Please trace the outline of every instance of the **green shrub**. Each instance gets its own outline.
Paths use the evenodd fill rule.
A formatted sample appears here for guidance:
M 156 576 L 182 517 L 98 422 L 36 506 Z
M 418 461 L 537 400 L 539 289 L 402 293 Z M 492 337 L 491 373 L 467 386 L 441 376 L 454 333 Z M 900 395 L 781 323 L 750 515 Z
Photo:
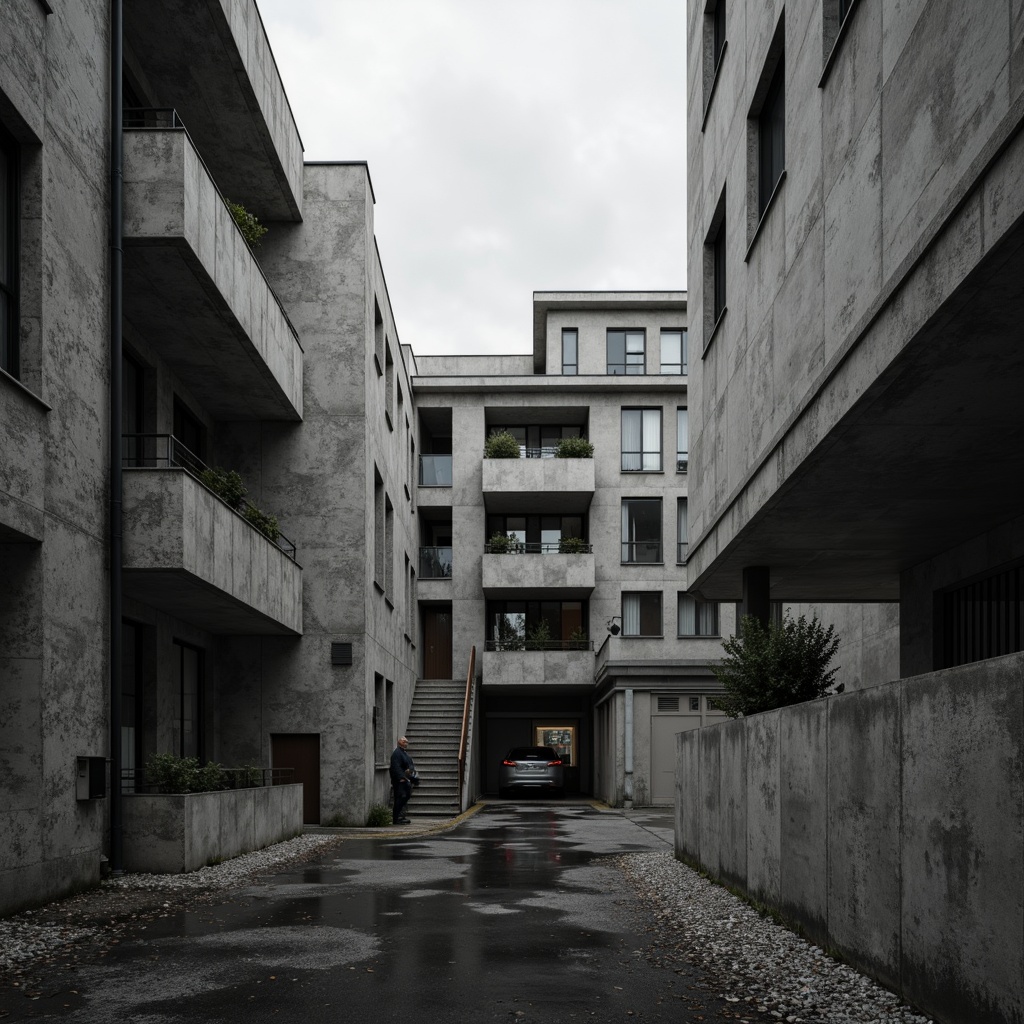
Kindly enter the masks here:
M 240 204 L 235 203 L 225 198 L 226 205 L 241 233 L 252 250 L 260 247 L 262 238 L 268 231 L 254 215 L 250 213 Z
M 581 537 L 562 537 L 559 542 L 559 552 L 573 554 L 586 552 L 587 544 Z
M 544 650 L 551 644 L 552 638 L 551 630 L 547 619 L 542 619 L 527 631 L 526 641 L 525 645 L 527 650 Z
M 261 532 L 270 540 L 276 543 L 281 533 L 277 517 L 273 514 L 264 512 L 250 503 L 242 511 L 243 516 L 253 527 Z
M 238 508 L 247 494 L 247 490 L 238 472 L 233 470 L 228 471 L 218 467 L 204 469 L 200 475 L 201 482 L 216 494 L 228 505 L 233 508 Z
M 795 621 L 787 614 L 781 625 L 764 626 L 756 617 L 745 616 L 740 625 L 740 634 L 723 641 L 726 658 L 713 672 L 725 688 L 725 693 L 714 700 L 729 717 L 748 715 L 814 699 L 823 696 L 830 686 L 838 668 L 828 669 L 840 643 L 832 625 L 826 630 L 815 616 L 810 622 L 802 615 Z
M 584 437 L 565 437 L 560 440 L 555 450 L 555 458 L 592 458 L 594 453 L 594 445 Z
M 569 633 L 569 648 L 572 650 L 583 650 L 587 649 L 589 639 L 586 630 L 581 627 L 576 627 Z
M 488 545 L 490 552 L 494 554 L 511 553 L 517 551 L 519 544 L 519 539 L 513 534 L 505 534 L 501 532 L 496 532 L 488 539 Z
M 503 459 L 517 459 L 521 458 L 519 441 L 508 431 L 496 431 L 485 440 L 484 458 Z
M 157 754 L 150 757 L 145 764 L 145 780 L 147 785 L 155 787 L 159 793 L 191 793 L 216 791 L 224 788 L 225 778 L 222 766 L 212 762 L 202 765 L 196 757 L 183 758 L 173 754 Z
M 367 827 L 381 827 L 391 824 L 392 820 L 392 809 L 386 805 L 382 804 L 378 804 L 371 807 L 368 814 L 366 823 Z

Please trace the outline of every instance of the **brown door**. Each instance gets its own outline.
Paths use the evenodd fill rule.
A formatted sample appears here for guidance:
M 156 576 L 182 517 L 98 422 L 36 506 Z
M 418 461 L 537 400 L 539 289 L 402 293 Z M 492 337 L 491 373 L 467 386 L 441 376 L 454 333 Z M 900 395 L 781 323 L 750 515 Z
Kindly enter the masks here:
M 452 616 L 450 610 L 427 607 L 424 611 L 424 679 L 452 679 Z
M 273 769 L 292 769 L 286 773 L 275 773 L 275 782 L 280 784 L 289 783 L 303 783 L 303 824 L 320 824 L 320 769 L 319 750 L 320 740 L 318 734 L 271 734 L 271 761 Z

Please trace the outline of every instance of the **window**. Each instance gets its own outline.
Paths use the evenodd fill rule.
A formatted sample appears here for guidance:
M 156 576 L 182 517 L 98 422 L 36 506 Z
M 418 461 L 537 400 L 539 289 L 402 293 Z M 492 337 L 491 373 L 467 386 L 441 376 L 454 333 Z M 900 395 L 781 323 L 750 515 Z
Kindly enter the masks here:
M 487 649 L 498 651 L 527 650 L 576 650 L 589 648 L 589 640 L 585 639 L 587 634 L 587 602 L 576 600 L 496 600 L 487 602 Z
M 677 632 L 679 637 L 704 636 L 719 636 L 719 624 L 718 603 L 705 601 L 691 594 L 681 593 L 678 596 L 678 623 Z
M 759 217 L 764 214 L 785 167 L 785 113 L 784 58 L 780 58 L 772 78 L 758 120 L 759 168 Z
M 716 233 L 713 244 L 714 274 L 713 304 L 714 318 L 716 323 L 726 309 L 725 241 L 725 228 L 724 220 Z
M 0 368 L 15 377 L 20 375 L 19 342 L 19 259 L 20 237 L 20 151 L 14 139 L 0 126 Z
M 578 375 L 578 329 L 562 329 L 562 375 Z
M 488 435 L 498 432 L 508 432 L 519 442 L 521 458 L 554 458 L 559 442 L 564 438 L 585 437 L 583 425 L 537 424 L 527 425 L 507 424 L 488 424 Z
M 660 472 L 662 468 L 662 409 L 623 409 L 621 416 L 621 471 L 626 472 Z
M 687 329 L 661 330 L 661 374 L 687 374 Z
M 704 348 L 709 344 L 718 324 L 726 310 L 726 194 L 724 188 L 711 221 L 704 244 L 703 307 Z
M 383 375 L 384 371 L 385 332 L 383 319 L 379 305 L 375 298 L 374 303 L 374 356 L 376 369 L 378 376 Z
M 385 553 L 384 576 L 384 589 L 389 601 L 393 602 L 394 598 L 393 588 L 394 584 L 393 578 L 394 556 L 394 508 L 386 493 L 384 497 L 385 509 Z
M 688 472 L 688 408 L 677 408 L 677 473 L 684 473 Z
M 704 118 L 706 120 L 711 101 L 718 78 L 719 69 L 726 47 L 726 0 L 708 0 L 704 14 L 703 49 L 703 65 L 702 69 Z
M 621 509 L 622 538 L 621 543 L 621 561 L 625 564 L 650 563 L 662 563 L 662 532 L 661 521 L 662 503 L 660 498 L 646 499 L 623 499 Z
M 726 4 L 725 0 L 718 0 L 713 9 L 713 51 L 714 61 L 716 68 L 724 51 L 726 39 L 725 24 Z
M 937 624 L 942 645 L 943 667 L 952 667 L 1024 650 L 1024 567 L 1018 566 L 940 594 L 941 621 Z
M 688 553 L 688 507 L 686 498 L 678 498 L 677 503 L 677 563 L 685 563 Z
M 567 545 L 562 543 L 571 539 L 581 541 L 585 546 L 586 530 L 586 520 L 584 516 L 573 514 L 543 514 L 520 515 L 490 514 L 486 522 L 486 541 L 496 534 L 516 537 L 519 553 L 536 553 L 549 554 L 566 553 L 565 548 L 577 549 L 578 544 Z
M 830 58 L 839 41 L 841 34 L 844 34 L 849 16 L 857 4 L 857 0 L 823 0 L 823 60 L 826 66 L 825 71 L 826 75 L 830 62 Z
M 387 761 L 387 747 L 388 743 L 386 713 L 386 690 L 384 677 L 378 673 L 374 673 L 373 733 L 374 739 L 374 762 L 379 765 Z
M 645 373 L 645 332 L 641 330 L 607 330 L 607 373 L 611 375 L 629 374 L 634 375 Z
M 206 429 L 202 422 L 175 396 L 173 406 L 173 433 L 178 442 L 190 453 L 200 461 L 204 461 L 206 457 Z
M 622 632 L 624 637 L 663 637 L 662 608 L 662 592 L 650 592 L 622 593 Z
M 174 639 L 174 657 L 173 670 L 177 678 L 177 711 L 172 727 L 173 734 L 172 743 L 174 750 L 182 757 L 198 757 L 201 761 L 205 758 L 203 727 L 203 686 L 204 652 L 200 649 Z
M 689 699 L 689 710 L 692 712 L 699 712 L 700 708 L 700 698 L 692 695 Z
M 395 367 L 390 345 L 386 340 L 385 347 L 385 405 L 384 414 L 388 429 L 393 430 L 393 415 L 395 380 Z
M 374 481 L 374 580 L 379 587 L 383 589 L 385 578 L 385 498 L 383 480 L 375 466 Z

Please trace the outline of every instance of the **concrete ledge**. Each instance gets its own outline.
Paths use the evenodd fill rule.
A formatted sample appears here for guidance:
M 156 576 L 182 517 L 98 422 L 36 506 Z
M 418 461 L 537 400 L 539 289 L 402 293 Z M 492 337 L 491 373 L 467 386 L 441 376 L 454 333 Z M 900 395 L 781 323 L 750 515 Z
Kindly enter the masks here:
M 589 507 L 595 491 L 595 459 L 486 459 L 482 460 L 482 489 L 485 505 L 489 512 L 556 512 L 566 513 L 585 512 Z
M 595 663 L 594 653 L 590 650 L 580 651 L 525 651 L 484 652 L 482 656 L 482 684 L 486 689 L 498 686 L 520 687 L 524 686 L 553 685 L 592 689 Z
M 482 588 L 489 597 L 510 599 L 543 597 L 554 599 L 588 598 L 595 587 L 595 557 L 593 553 L 509 554 L 485 554 L 482 558 Z
M 124 798 L 124 866 L 127 871 L 159 873 L 178 873 L 190 871 L 302 834 L 302 784 L 277 786 L 194 794 L 127 794 Z

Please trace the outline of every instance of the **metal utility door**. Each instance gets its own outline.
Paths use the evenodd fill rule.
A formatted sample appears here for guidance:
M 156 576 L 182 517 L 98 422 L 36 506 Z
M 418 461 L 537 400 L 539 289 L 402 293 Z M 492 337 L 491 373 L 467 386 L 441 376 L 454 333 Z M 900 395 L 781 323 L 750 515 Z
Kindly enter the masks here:
M 427 679 L 452 679 L 452 615 L 450 610 L 426 607 L 423 612 L 424 624 L 424 656 L 423 677 Z
M 286 768 L 293 770 L 274 780 L 279 783 L 303 783 L 303 824 L 320 824 L 320 734 L 271 734 L 271 764 L 274 769 Z
M 700 727 L 701 717 L 699 713 L 687 714 L 654 714 L 651 719 L 651 798 L 653 803 L 661 805 L 670 805 L 674 803 L 675 795 L 675 770 L 676 748 L 675 737 L 677 733 Z

